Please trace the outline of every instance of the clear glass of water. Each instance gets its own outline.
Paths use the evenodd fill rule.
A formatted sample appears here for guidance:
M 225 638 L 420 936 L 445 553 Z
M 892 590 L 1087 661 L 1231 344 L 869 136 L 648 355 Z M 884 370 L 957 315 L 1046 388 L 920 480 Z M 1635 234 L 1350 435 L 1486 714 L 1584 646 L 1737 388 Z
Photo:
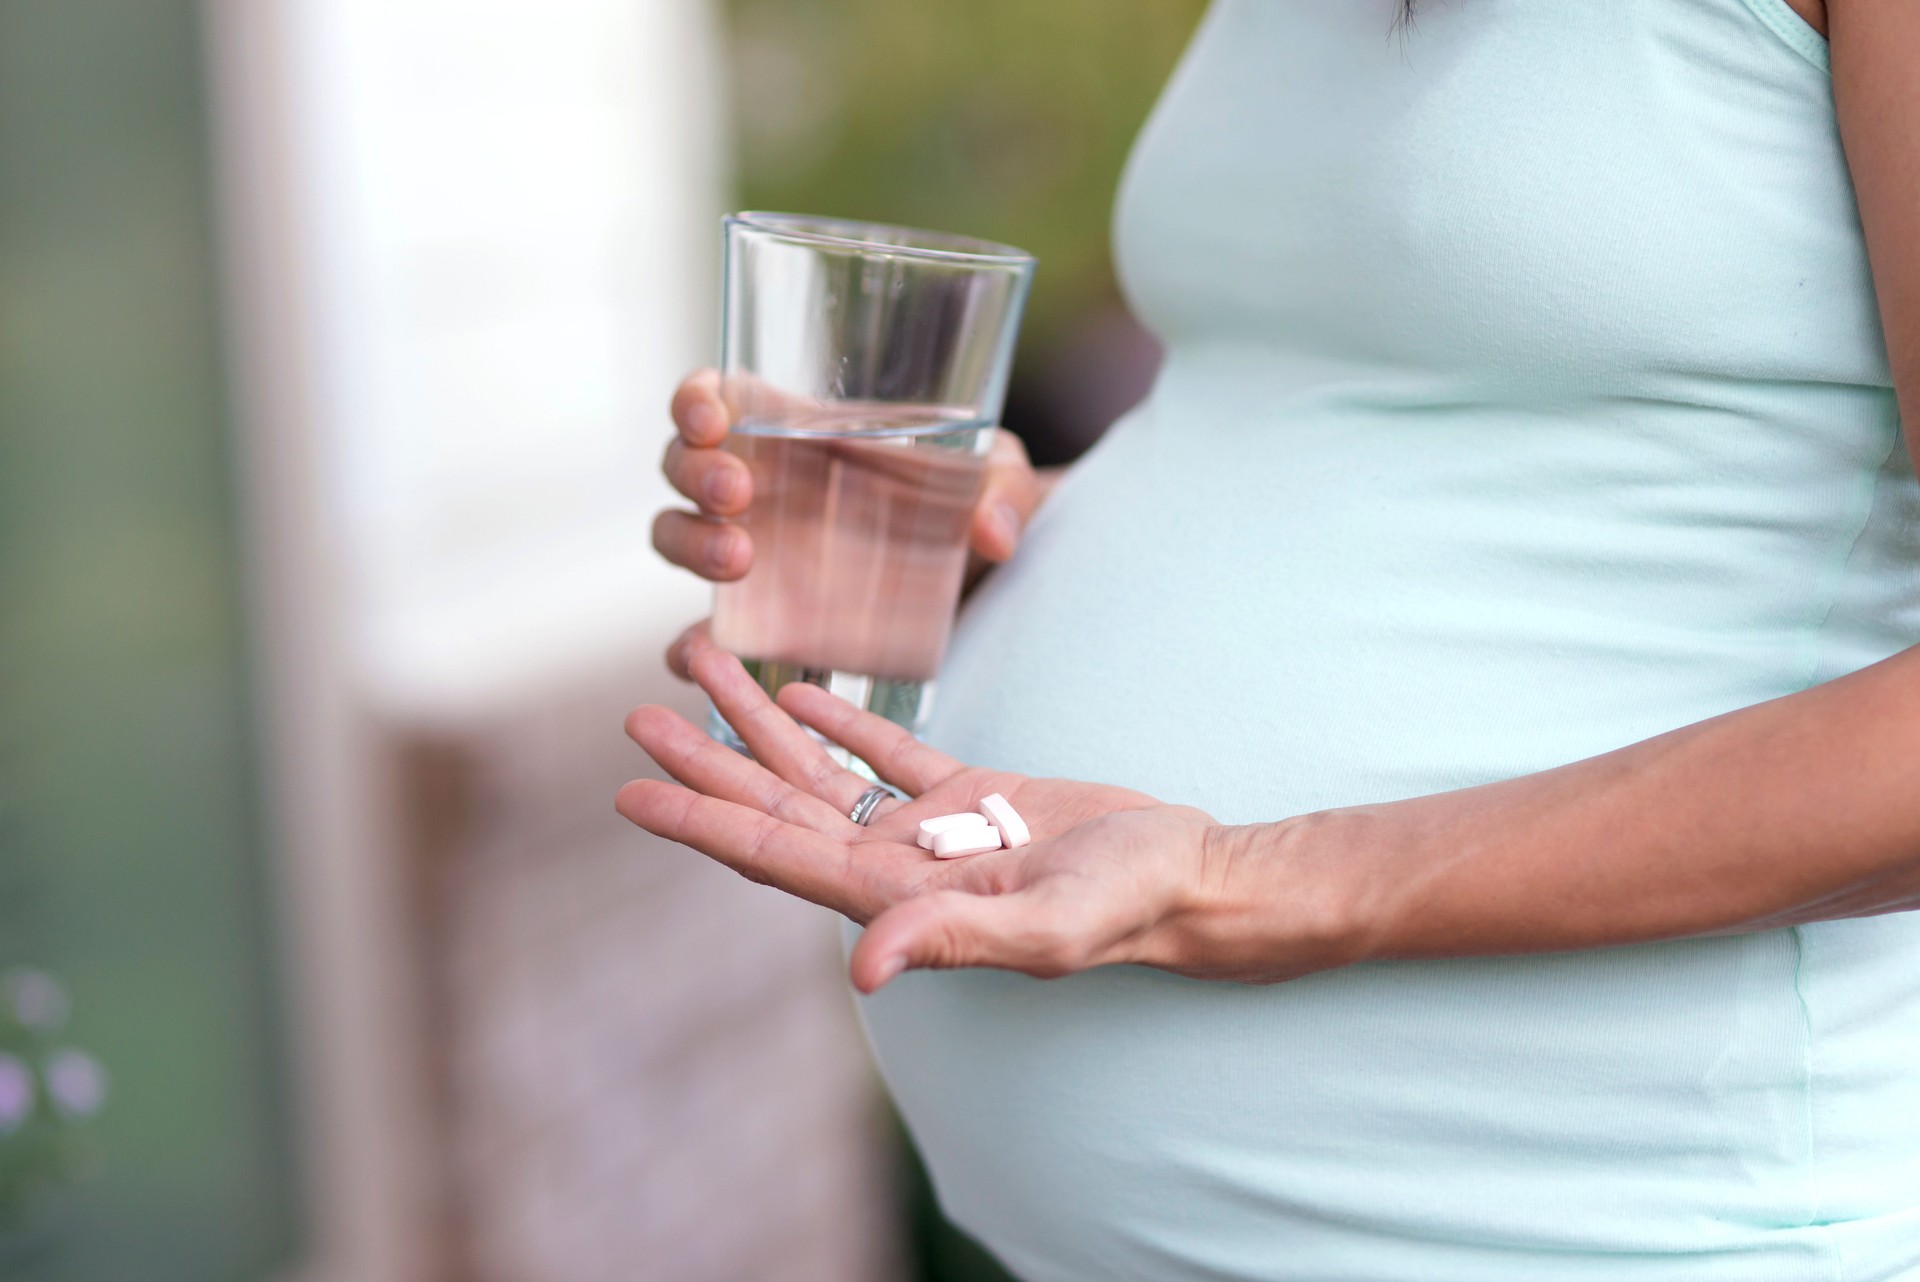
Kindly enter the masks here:
M 725 218 L 721 358 L 722 390 L 734 423 L 723 446 L 749 465 L 753 499 L 742 521 L 753 542 L 752 567 L 742 580 L 717 586 L 712 626 L 715 643 L 737 655 L 770 695 L 792 680 L 814 683 L 917 732 L 924 723 L 961 590 L 972 511 L 982 489 L 986 453 L 1002 408 L 1018 325 L 1035 264 L 1032 256 L 1010 247 L 935 232 L 790 214 L 744 213 Z M 709 726 L 716 738 L 742 746 L 716 710 Z

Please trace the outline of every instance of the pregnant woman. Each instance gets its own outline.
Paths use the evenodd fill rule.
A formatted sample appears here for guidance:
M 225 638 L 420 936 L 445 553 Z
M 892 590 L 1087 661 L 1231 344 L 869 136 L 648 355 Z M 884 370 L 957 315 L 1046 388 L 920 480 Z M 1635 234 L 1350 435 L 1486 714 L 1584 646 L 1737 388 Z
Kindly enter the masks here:
M 1920 674 L 1920 498 L 1897 405 L 1920 414 L 1920 9 L 1898 0 L 1447 0 L 1393 34 L 1401 0 L 1217 0 L 1130 159 L 1114 224 L 1126 295 L 1169 353 L 1152 395 L 1048 492 L 1008 442 L 974 529 L 977 551 L 1002 559 L 964 612 L 925 744 L 806 685 L 771 701 L 696 631 L 675 652 L 746 736 L 758 765 L 657 707 L 635 712 L 630 731 L 679 781 L 629 784 L 619 802 L 632 821 L 862 923 L 851 967 L 878 1060 L 950 1213 L 1027 1282 L 1139 1280 L 1835 1282 L 1920 1277 Z M 663 516 L 657 538 L 667 556 L 714 579 L 745 571 L 748 477 L 717 445 L 726 418 L 708 375 L 681 389 L 667 470 L 703 511 Z M 1024 848 L 941 862 L 912 845 L 915 820 L 1008 795 L 1035 833 Z M 866 781 L 831 766 L 801 724 L 853 748 L 912 799 L 851 823 Z

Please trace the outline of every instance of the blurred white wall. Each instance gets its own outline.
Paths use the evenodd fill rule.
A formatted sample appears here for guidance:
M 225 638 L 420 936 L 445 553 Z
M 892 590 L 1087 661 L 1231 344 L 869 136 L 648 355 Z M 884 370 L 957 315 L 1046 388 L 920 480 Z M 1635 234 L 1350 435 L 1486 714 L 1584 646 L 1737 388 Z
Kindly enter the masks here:
M 650 700 L 699 716 L 699 696 L 665 674 L 663 646 L 707 605 L 708 589 L 652 554 L 647 531 L 667 492 L 657 470 L 673 383 L 711 356 L 726 145 L 710 0 L 205 0 L 215 72 L 235 371 L 287 899 L 318 1246 L 305 1282 L 719 1282 L 774 1275 L 797 1282 L 880 1282 L 899 1273 L 892 1150 L 851 1015 L 832 917 L 634 830 L 611 813 L 613 789 L 649 766 L 619 731 L 624 710 Z
M 318 433 L 371 679 L 393 700 L 460 699 L 576 649 L 654 627 L 669 600 L 691 619 L 705 595 L 647 555 L 647 525 L 666 493 L 656 474 L 669 391 L 685 370 L 710 361 L 725 150 L 714 21 L 702 0 L 287 0 L 292 142 L 304 198 Z

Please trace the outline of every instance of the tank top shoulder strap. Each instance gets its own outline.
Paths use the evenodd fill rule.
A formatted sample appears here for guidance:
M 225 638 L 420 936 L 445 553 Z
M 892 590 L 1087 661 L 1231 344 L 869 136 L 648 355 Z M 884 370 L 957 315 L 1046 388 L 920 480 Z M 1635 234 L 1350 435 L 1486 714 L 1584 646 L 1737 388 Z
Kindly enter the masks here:
M 1791 48 L 1823 71 L 1830 71 L 1828 42 L 1806 19 L 1784 0 L 1742 0 L 1755 16 Z

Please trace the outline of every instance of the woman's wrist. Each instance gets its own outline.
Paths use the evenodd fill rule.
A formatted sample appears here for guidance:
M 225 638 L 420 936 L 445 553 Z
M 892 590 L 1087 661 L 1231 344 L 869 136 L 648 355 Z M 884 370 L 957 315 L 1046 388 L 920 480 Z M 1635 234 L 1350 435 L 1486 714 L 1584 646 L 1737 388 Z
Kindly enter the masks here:
M 1371 844 L 1361 834 L 1379 824 L 1365 810 L 1334 810 L 1307 814 L 1272 823 L 1210 826 L 1204 833 L 1191 898 L 1176 923 L 1184 972 L 1269 983 L 1378 957 L 1388 896 L 1380 893 Z

